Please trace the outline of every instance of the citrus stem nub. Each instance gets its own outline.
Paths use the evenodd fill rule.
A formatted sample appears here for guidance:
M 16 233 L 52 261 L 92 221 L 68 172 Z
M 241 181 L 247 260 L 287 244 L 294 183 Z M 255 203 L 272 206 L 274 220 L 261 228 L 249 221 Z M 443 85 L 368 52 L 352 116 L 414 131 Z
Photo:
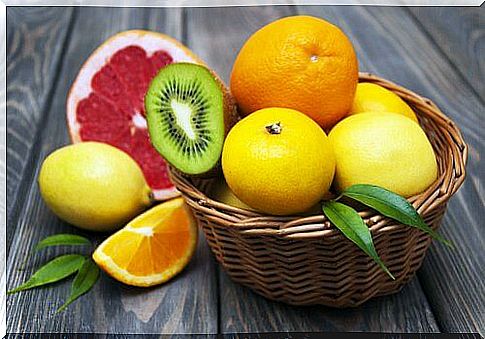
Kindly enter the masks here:
M 280 122 L 276 122 L 278 123 L 274 123 L 265 127 L 267 131 L 271 134 L 281 134 L 282 129 L 281 124 Z
M 147 185 L 144 190 L 142 198 L 142 201 L 145 206 L 149 206 L 153 204 L 156 200 L 152 190 L 151 189 L 148 185 Z

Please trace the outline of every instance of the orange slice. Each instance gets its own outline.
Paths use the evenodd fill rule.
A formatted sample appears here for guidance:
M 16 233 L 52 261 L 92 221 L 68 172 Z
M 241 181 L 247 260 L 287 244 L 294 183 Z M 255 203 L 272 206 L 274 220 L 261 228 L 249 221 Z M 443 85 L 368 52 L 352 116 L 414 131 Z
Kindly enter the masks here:
M 129 285 L 146 287 L 162 283 L 170 279 L 180 272 L 189 262 L 195 251 L 197 240 L 197 230 L 196 223 L 188 207 L 182 198 L 176 198 L 156 206 L 132 220 L 123 228 L 105 240 L 93 253 L 93 258 L 97 265 L 115 279 Z

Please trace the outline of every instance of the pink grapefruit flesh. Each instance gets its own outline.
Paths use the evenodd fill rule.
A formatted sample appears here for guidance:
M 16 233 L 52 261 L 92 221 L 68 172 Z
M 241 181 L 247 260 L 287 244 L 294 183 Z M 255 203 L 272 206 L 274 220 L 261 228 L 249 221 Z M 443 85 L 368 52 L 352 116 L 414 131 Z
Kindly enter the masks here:
M 149 84 L 160 68 L 174 62 L 186 62 L 201 63 L 195 55 L 179 42 L 162 34 L 145 31 L 126 31 L 113 36 L 104 43 L 90 56 L 81 69 L 69 92 L 67 103 L 67 118 L 72 142 L 91 141 L 105 142 L 122 150 L 131 156 L 140 166 L 156 200 L 164 200 L 179 194 L 170 181 L 166 163 L 150 143 L 145 120 L 144 97 Z

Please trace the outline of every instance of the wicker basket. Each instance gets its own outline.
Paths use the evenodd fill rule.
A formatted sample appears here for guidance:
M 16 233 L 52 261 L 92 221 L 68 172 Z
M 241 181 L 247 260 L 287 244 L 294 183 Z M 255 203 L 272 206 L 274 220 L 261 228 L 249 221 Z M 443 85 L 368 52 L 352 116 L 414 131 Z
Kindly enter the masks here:
M 184 177 L 172 170 L 171 175 L 173 181 L 190 206 L 215 256 L 233 280 L 249 287 L 267 298 L 295 305 L 321 304 L 336 307 L 356 306 L 375 296 L 386 295 L 396 292 L 413 277 L 423 260 L 425 253 L 432 239 L 425 233 L 382 216 L 371 210 L 360 212 L 372 234 L 377 252 L 397 279 L 392 280 L 365 254 L 333 227 L 323 215 L 278 217 L 239 209 L 213 200 L 205 195 L 212 181 Z M 359 81 L 376 83 L 390 89 L 404 99 L 416 112 L 421 125 L 426 132 L 436 153 L 439 170 L 438 179 L 424 192 L 409 199 L 427 223 L 436 231 L 445 211 L 447 202 L 464 181 L 467 147 L 457 127 L 431 101 L 381 78 L 361 72 Z

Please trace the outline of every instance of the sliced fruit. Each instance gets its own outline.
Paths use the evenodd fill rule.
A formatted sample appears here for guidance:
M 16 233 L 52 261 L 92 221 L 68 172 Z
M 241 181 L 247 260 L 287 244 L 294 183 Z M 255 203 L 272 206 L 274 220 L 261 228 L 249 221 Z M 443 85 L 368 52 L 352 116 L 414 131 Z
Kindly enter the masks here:
M 227 90 L 219 79 L 209 70 L 205 66 L 188 63 L 176 63 L 162 69 L 151 82 L 145 98 L 145 103 L 149 133 L 153 145 L 168 162 L 182 172 L 191 175 L 201 175 L 211 172 L 219 162 L 226 133 L 236 120 L 236 111 L 234 103 Z
M 202 63 L 190 50 L 177 41 L 165 35 L 148 31 L 132 30 L 119 33 L 108 39 L 94 51 L 81 68 L 69 92 L 67 100 L 67 119 L 71 138 L 74 143 L 82 141 L 97 141 L 110 144 L 128 153 L 141 167 L 147 182 L 151 188 L 155 199 L 161 200 L 176 196 L 178 193 L 168 178 L 166 164 L 162 157 L 151 146 L 147 132 L 143 100 L 149 83 L 159 69 L 171 63 L 183 61 L 197 63 Z
M 156 285 L 167 281 L 180 272 L 189 262 L 195 252 L 197 241 L 197 226 L 188 207 L 182 198 L 175 198 L 156 206 L 134 219 L 123 228 L 105 240 L 93 253 L 93 258 L 97 265 L 115 279 L 129 285 L 146 287 Z

